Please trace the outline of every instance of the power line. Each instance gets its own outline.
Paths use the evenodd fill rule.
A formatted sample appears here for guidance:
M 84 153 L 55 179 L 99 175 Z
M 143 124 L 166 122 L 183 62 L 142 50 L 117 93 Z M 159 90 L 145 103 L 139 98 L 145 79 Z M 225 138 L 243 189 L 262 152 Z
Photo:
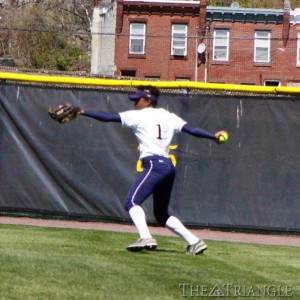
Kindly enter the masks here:
M 46 33 L 56 34 L 63 35 L 86 35 L 90 36 L 94 35 L 107 36 L 117 36 L 130 37 L 154 38 L 172 38 L 172 35 L 153 34 L 139 35 L 133 35 L 121 33 L 122 34 L 117 34 L 113 32 L 92 32 L 88 31 L 68 30 L 41 29 L 28 28 L 6 27 L 0 27 L 0 30 L 9 31 L 31 32 Z M 231 41 L 235 40 L 255 41 L 256 39 L 253 37 L 248 37 L 232 36 L 228 38 L 224 38 L 222 39 Z M 183 38 L 192 39 L 204 39 L 213 40 L 214 38 L 213 36 L 199 35 L 188 35 Z M 268 38 L 261 38 L 257 39 L 258 40 L 278 40 L 278 41 L 282 40 L 282 37 L 272 37 Z M 289 38 L 289 41 L 296 41 L 299 39 L 297 38 Z M 218 38 L 216 39 L 220 40 L 223 38 Z

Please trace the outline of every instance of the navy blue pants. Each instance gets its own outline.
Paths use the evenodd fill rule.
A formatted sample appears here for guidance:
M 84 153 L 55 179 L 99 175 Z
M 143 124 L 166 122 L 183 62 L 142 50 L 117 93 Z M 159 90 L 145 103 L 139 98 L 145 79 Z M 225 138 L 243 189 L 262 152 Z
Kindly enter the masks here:
M 129 211 L 134 205 L 140 205 L 153 193 L 153 204 L 154 216 L 160 225 L 164 226 L 169 217 L 168 210 L 171 194 L 175 177 L 175 169 L 170 159 L 165 157 L 157 156 L 150 156 L 142 159 L 143 170 L 137 178 L 133 185 L 131 187 L 125 199 L 125 204 L 124 202 L 125 209 Z

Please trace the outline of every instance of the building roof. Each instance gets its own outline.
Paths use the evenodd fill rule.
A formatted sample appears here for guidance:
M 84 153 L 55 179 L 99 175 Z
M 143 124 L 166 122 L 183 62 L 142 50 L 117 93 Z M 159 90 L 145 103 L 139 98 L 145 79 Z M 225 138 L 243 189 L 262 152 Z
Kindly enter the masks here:
M 284 9 L 268 9 L 252 8 L 230 7 L 224 7 L 206 6 L 206 19 L 213 21 L 250 22 L 261 23 L 259 22 L 266 23 L 282 23 L 283 19 Z
M 230 7 L 206 6 L 206 21 L 239 22 L 264 23 L 283 23 L 283 16 L 285 11 L 284 9 L 262 8 L 244 8 L 239 6 L 238 2 L 233 2 Z M 170 6 L 174 5 L 180 7 L 182 4 L 182 7 L 195 7 L 195 9 L 200 5 L 201 1 L 185 0 L 123 0 L 124 4 L 129 6 L 133 5 L 139 7 L 139 9 L 143 9 L 139 6 L 144 6 L 148 3 L 152 6 L 158 7 L 165 6 Z M 289 10 L 290 14 L 290 24 L 300 24 L 300 8 L 293 10 Z M 193 14 L 197 14 L 199 12 L 194 9 Z
M 241 12 L 250 13 L 256 13 L 275 14 L 284 14 L 284 9 L 263 8 L 252 8 L 234 7 L 225 7 L 211 6 L 207 6 L 206 9 L 210 11 L 217 11 L 232 12 L 237 13 Z

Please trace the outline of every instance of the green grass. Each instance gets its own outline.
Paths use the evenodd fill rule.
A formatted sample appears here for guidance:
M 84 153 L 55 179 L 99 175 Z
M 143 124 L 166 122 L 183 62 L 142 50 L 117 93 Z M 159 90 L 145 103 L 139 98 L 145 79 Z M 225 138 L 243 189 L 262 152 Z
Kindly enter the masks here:
M 300 252 L 298 247 L 273 246 L 213 241 L 207 241 L 208 249 L 205 254 L 191 257 L 185 255 L 185 244 L 180 238 L 156 236 L 159 246 L 156 252 L 149 252 L 132 253 L 125 250 L 127 244 L 135 240 L 138 235 L 89 230 L 48 228 L 14 225 L 0 225 L 0 299 L 63 299 L 101 299 L 105 300 L 116 299 L 159 299 L 211 299 L 208 295 L 215 286 L 214 295 L 219 291 L 229 299 L 243 299 L 248 298 L 259 299 L 288 299 L 282 296 L 287 288 L 293 299 L 300 299 L 299 275 L 300 271 Z M 257 297 L 258 287 L 265 296 Z M 220 299 L 225 297 L 212 297 L 212 299 Z

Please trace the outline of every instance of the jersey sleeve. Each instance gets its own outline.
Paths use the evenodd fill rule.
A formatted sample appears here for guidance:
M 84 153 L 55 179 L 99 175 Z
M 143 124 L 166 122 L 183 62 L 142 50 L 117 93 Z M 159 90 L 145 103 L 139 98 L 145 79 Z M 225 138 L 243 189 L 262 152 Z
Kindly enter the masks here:
M 127 111 L 119 113 L 121 120 L 122 126 L 125 128 L 136 128 L 139 123 L 139 115 L 136 111 L 130 110 L 132 111 Z
M 174 113 L 170 113 L 174 129 L 174 132 L 178 133 L 179 131 L 180 133 L 183 127 L 187 122 L 175 114 Z

